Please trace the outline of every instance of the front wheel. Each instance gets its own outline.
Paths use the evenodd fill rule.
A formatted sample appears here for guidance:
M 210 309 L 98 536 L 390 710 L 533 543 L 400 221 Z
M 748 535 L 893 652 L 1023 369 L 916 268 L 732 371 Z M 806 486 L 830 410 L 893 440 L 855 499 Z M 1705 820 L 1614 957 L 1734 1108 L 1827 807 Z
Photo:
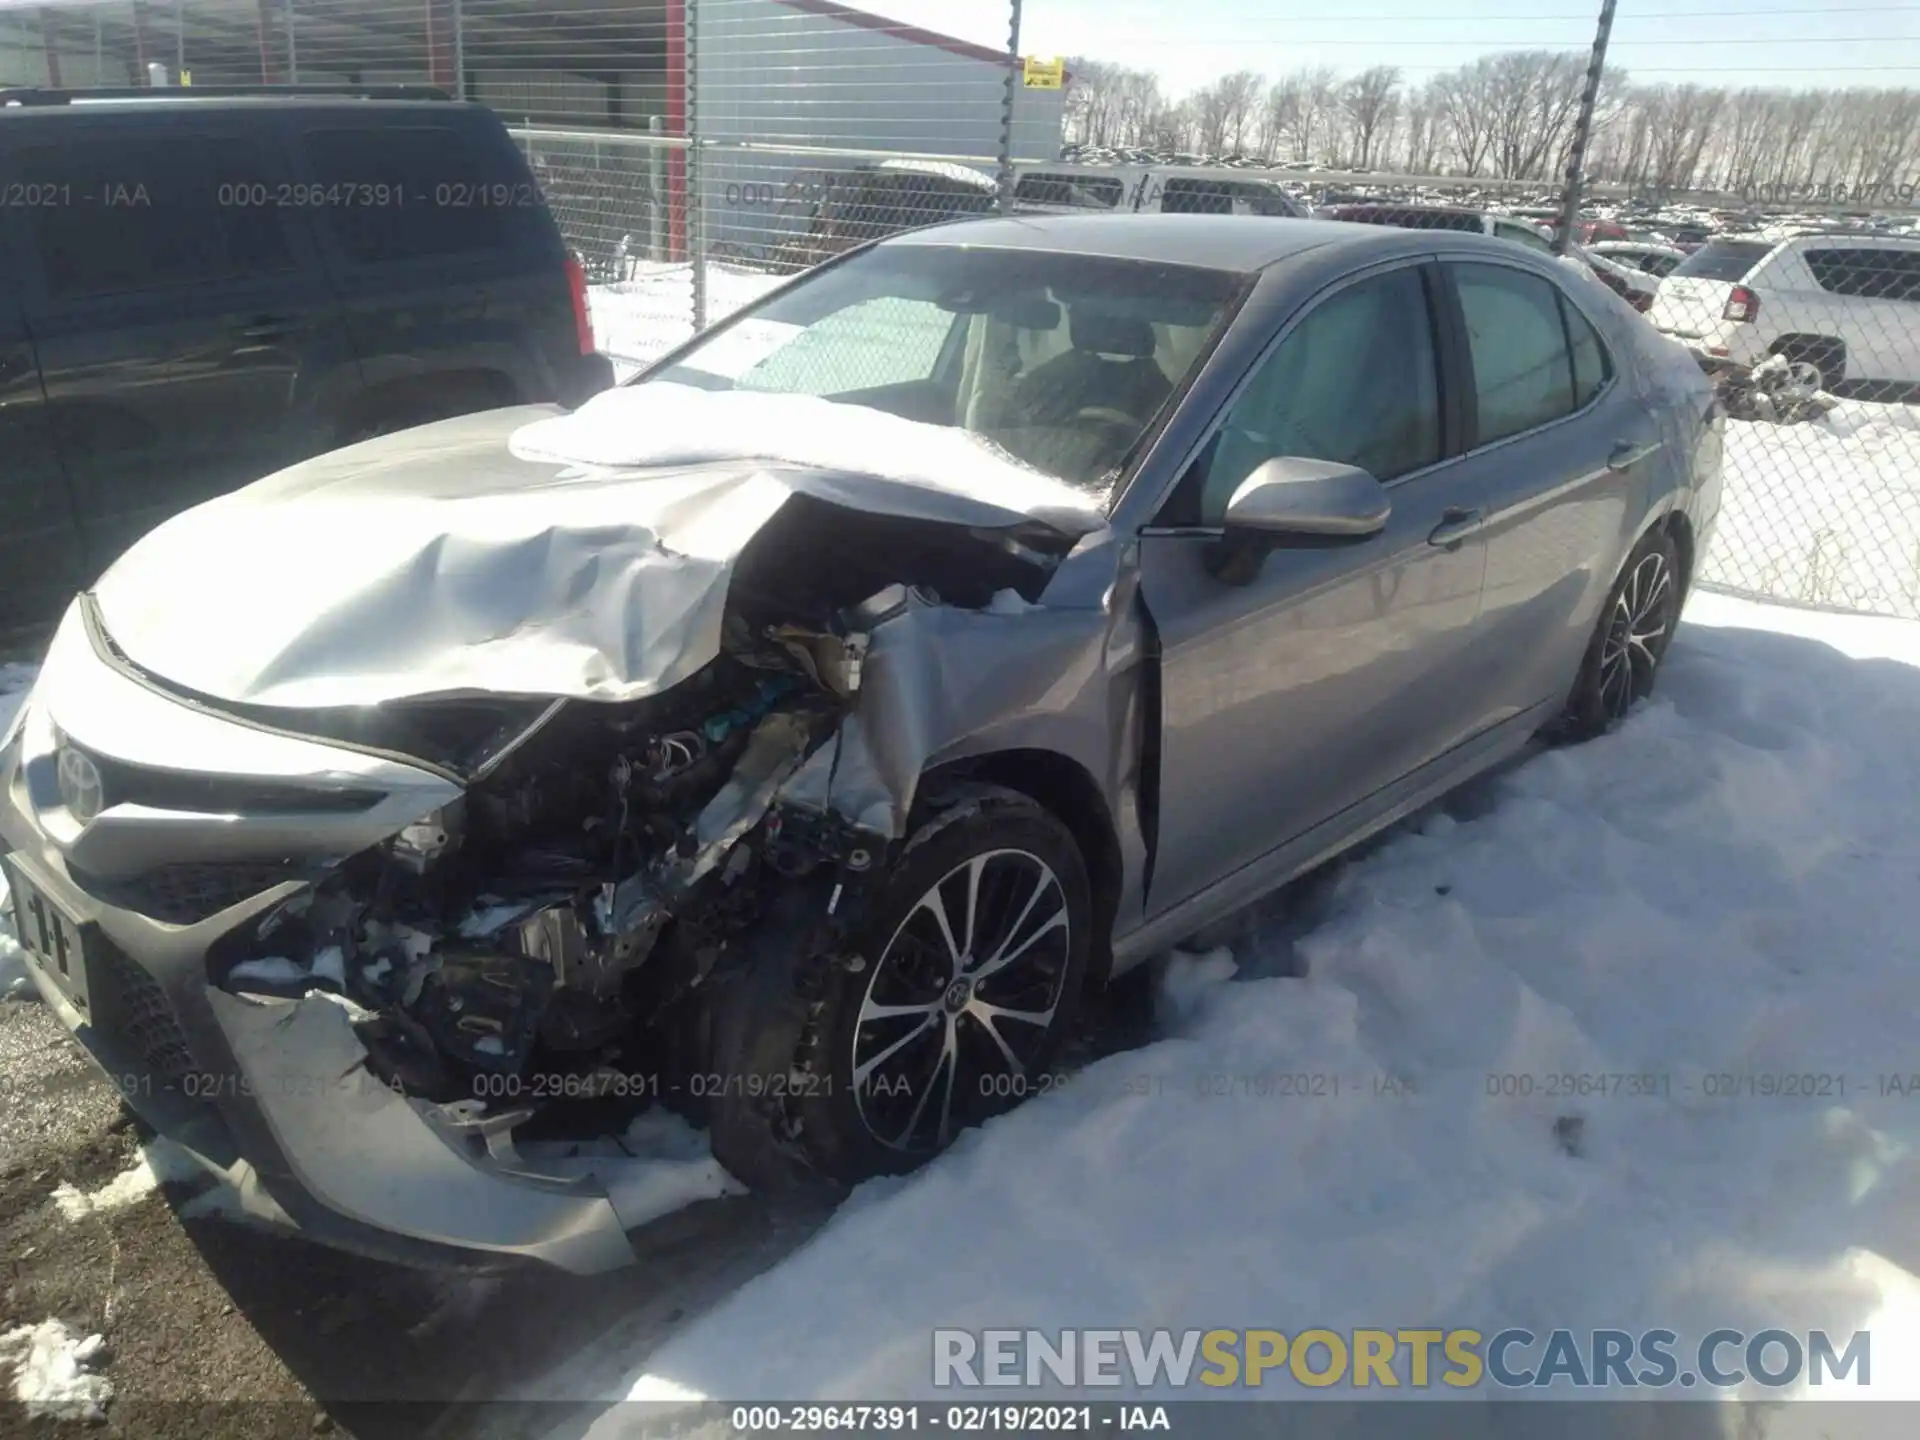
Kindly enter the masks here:
M 835 966 L 801 1051 L 801 1070 L 819 1082 L 801 1089 L 794 1102 L 795 1139 L 813 1168 L 843 1182 L 912 1168 L 944 1148 L 963 1130 L 1048 1087 L 1049 1070 L 1072 1023 L 1090 952 L 1091 903 L 1085 865 L 1072 835 L 1060 821 L 1026 796 L 996 787 L 964 785 L 941 797 L 906 848 L 894 874 L 874 896 L 851 962 Z
M 1557 738 L 1580 740 L 1603 733 L 1626 715 L 1633 705 L 1650 694 L 1679 617 L 1682 595 L 1678 550 L 1671 536 L 1662 528 L 1645 536 L 1627 559 L 1603 607 L 1567 705 L 1555 729 Z

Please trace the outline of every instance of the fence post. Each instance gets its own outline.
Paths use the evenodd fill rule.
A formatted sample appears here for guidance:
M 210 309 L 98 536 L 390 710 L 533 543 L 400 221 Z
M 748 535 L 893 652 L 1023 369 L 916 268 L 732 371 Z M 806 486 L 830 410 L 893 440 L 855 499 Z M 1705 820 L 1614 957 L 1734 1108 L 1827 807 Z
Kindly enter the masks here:
M 453 92 L 456 99 L 464 101 L 467 97 L 464 24 L 464 0 L 452 0 L 454 85 Z
M 1615 9 L 1615 0 L 1602 0 L 1601 8 L 1587 76 L 1570 148 L 1562 203 L 1560 228 L 1553 241 L 1555 252 L 1564 256 L 1573 242 L 1573 229 L 1579 209 L 1583 167 Z
M 299 78 L 295 8 L 295 0 L 286 0 L 285 9 L 285 40 L 287 55 L 287 77 L 289 85 L 298 85 Z
M 997 206 L 1000 214 L 1011 212 L 1014 186 L 1012 164 L 1013 132 L 1016 96 L 1022 83 L 1022 63 L 1020 54 L 1021 0 L 1009 0 L 1010 22 L 1003 104 L 999 140 L 997 186 Z
M 184 77 L 188 75 L 186 60 L 186 40 L 184 6 L 184 0 L 175 0 L 174 11 L 176 30 L 176 61 L 173 82 L 176 86 L 186 83 Z
M 667 146 L 654 144 L 648 149 L 649 241 L 649 259 L 655 262 L 669 260 L 668 243 L 667 207 L 669 203 L 667 192 Z M 648 127 L 650 134 L 665 135 L 665 117 L 656 113 L 649 117 Z
M 688 243 L 691 262 L 693 328 L 696 333 L 706 329 L 708 308 L 705 231 L 705 197 L 702 182 L 701 133 L 699 103 L 699 63 L 698 40 L 700 0 L 686 0 L 685 77 L 686 94 Z

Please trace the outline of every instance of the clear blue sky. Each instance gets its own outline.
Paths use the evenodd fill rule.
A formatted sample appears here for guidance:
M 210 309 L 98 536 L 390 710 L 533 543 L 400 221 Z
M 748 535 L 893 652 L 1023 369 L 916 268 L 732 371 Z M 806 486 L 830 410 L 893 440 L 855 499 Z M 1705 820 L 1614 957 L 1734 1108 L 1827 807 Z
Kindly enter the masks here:
M 1348 72 L 1376 64 L 1398 64 L 1414 81 L 1497 48 L 1589 48 L 1598 11 L 1594 0 L 1324 0 L 1025 0 L 1021 50 L 1036 55 L 1085 54 L 1158 71 L 1173 94 L 1244 67 L 1275 75 L 1300 65 L 1327 64 Z M 1920 86 L 1920 3 L 1853 0 L 1618 0 L 1609 61 L 1651 80 L 1794 86 Z M 884 15 L 997 47 L 1006 43 L 1006 9 L 1000 0 L 851 0 Z

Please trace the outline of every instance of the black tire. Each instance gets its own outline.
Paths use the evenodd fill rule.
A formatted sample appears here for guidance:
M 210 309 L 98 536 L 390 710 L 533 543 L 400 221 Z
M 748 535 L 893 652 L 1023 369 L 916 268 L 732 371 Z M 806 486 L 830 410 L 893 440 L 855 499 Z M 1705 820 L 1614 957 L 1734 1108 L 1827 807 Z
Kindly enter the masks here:
M 1684 598 L 1684 583 L 1677 546 L 1664 527 L 1647 534 L 1631 553 L 1606 598 L 1566 707 L 1551 733 L 1554 740 L 1579 741 L 1604 733 L 1653 690 L 1659 666 L 1670 644 Z
M 1774 353 L 1786 359 L 1796 372 L 1796 377 L 1812 389 L 1830 392 L 1845 381 L 1846 367 L 1846 351 L 1843 343 L 1833 339 L 1817 337 L 1794 337 L 1778 341 L 1772 348 Z
M 1088 966 L 1092 910 L 1084 860 L 1067 827 L 1029 797 L 998 787 L 965 784 L 931 802 L 893 871 L 872 893 L 848 953 L 824 975 L 795 1056 L 796 1083 L 787 1101 L 786 1134 L 808 1168 L 842 1183 L 912 1169 L 942 1149 L 962 1130 L 1038 1091 L 1072 1024 Z M 770 1170 L 763 1155 L 739 1153 L 743 1133 L 715 1124 L 715 1151 L 723 1163 L 765 1178 Z M 1011 1017 L 1045 1014 L 1044 1025 Z

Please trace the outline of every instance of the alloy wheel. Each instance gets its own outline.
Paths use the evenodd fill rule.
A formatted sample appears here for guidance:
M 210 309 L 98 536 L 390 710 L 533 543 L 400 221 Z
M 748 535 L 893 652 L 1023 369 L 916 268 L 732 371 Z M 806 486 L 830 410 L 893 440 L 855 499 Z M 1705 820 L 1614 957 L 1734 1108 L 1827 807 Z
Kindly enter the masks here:
M 1672 571 L 1664 555 L 1657 552 L 1644 555 L 1620 587 L 1613 604 L 1600 660 L 1600 697 L 1607 716 L 1614 721 L 1624 716 L 1635 701 L 1649 695 L 1673 618 L 1674 585 Z
M 1787 367 L 1788 379 L 1793 387 L 1804 395 L 1809 396 L 1824 389 L 1824 374 L 1820 367 L 1812 361 L 1801 359 L 1791 361 Z
M 1028 850 L 987 850 L 957 865 L 918 899 L 896 929 L 873 969 L 854 1030 L 851 1059 L 852 1090 L 861 1120 L 876 1142 L 899 1152 L 925 1152 L 942 1149 L 959 1129 L 1025 1094 L 1060 1007 L 1073 939 L 1066 891 L 1052 868 Z

